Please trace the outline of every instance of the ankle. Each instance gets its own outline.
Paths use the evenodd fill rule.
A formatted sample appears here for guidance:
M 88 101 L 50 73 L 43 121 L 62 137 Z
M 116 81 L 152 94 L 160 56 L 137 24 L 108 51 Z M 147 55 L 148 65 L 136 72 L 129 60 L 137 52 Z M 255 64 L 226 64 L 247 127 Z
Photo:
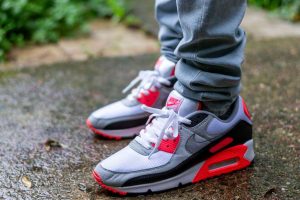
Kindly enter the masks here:
M 214 102 L 206 103 L 208 102 L 203 102 L 203 107 L 202 109 L 206 111 L 210 112 L 214 114 L 221 119 L 224 120 L 226 119 L 231 115 L 234 108 L 234 105 L 236 101 L 235 99 L 232 103 L 226 102 L 227 103 Z

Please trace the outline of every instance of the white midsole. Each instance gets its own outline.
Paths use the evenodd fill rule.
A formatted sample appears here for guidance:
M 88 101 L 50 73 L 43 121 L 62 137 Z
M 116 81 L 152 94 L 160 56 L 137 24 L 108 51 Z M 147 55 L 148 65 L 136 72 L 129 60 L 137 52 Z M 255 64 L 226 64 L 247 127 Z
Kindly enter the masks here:
M 191 168 L 183 172 L 182 173 L 168 179 L 152 183 L 145 184 L 133 186 L 123 187 L 114 187 L 114 188 L 125 192 L 132 193 L 145 193 L 151 190 L 152 192 L 156 192 L 165 190 L 178 187 L 180 184 L 183 185 L 187 184 L 192 182 L 194 178 L 205 161 L 199 163 Z M 252 162 L 255 156 L 253 146 L 253 141 L 252 139 L 243 144 L 248 147 L 246 153 L 245 151 L 244 158 L 246 159 L 250 162 Z
M 99 130 L 101 132 L 102 132 L 107 135 L 119 137 L 133 137 L 139 134 L 139 132 L 146 126 L 144 125 L 140 126 L 126 129 L 110 130 L 106 130 L 96 129 Z

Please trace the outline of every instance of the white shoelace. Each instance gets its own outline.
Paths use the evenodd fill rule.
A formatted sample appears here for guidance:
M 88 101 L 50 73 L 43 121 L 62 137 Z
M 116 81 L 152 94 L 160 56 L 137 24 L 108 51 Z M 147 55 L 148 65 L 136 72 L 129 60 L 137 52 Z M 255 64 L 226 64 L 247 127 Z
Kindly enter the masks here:
M 152 147 L 152 144 L 156 144 L 155 145 L 151 153 L 149 154 L 148 159 L 150 159 L 151 155 L 157 150 L 160 144 L 163 139 L 173 139 L 178 137 L 178 127 L 180 123 L 189 124 L 192 122 L 190 120 L 185 118 L 178 115 L 174 110 L 165 108 L 161 109 L 158 109 L 150 107 L 144 106 L 143 104 L 142 109 L 150 113 L 152 113 L 149 118 L 146 124 L 147 124 L 146 128 L 140 131 L 140 135 L 135 139 L 146 148 L 149 149 Z M 148 123 L 151 122 L 150 124 Z
M 148 95 L 150 90 L 154 92 L 156 91 L 156 88 L 154 87 L 161 87 L 161 84 L 170 85 L 171 83 L 170 81 L 165 78 L 161 77 L 158 71 L 152 71 L 148 70 L 146 71 L 140 71 L 137 77 L 129 83 L 129 85 L 121 92 L 125 93 L 129 91 L 131 89 L 138 83 L 140 82 L 140 84 L 134 89 L 132 91 L 128 96 L 129 99 L 134 99 L 139 98 L 141 94 Z

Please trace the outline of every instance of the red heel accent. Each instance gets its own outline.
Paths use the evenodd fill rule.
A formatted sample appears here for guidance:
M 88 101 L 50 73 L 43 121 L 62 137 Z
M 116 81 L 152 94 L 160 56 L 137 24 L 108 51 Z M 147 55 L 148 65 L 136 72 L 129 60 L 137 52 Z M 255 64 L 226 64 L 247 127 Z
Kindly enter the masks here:
M 251 115 L 245 102 L 243 98 L 242 100 L 243 108 L 245 114 L 249 119 L 250 121 L 251 119 Z
M 192 182 L 194 183 L 205 179 L 227 173 L 244 168 L 250 165 L 250 161 L 244 158 L 244 156 L 248 148 L 247 146 L 243 145 L 238 145 L 224 150 L 218 153 L 210 158 L 206 160 L 197 173 Z

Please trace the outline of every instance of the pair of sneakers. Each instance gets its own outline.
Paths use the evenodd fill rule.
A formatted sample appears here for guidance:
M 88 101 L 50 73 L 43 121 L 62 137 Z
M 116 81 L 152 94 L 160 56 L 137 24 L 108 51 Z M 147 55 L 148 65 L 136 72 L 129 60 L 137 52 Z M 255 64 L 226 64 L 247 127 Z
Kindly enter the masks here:
M 184 97 L 174 90 L 173 86 L 176 80 L 174 76 L 175 64 L 162 56 L 158 60 L 153 71 L 141 71 L 136 79 L 134 79 L 124 91 L 125 93 L 139 83 L 125 99 L 113 103 L 93 112 L 87 120 L 87 125 L 94 133 L 106 138 L 119 140 L 123 138 L 136 137 L 124 148 L 99 163 L 93 171 L 94 178 L 103 188 L 120 195 L 145 193 L 162 191 L 192 183 L 247 167 L 253 161 L 254 157 L 252 134 L 252 121 L 244 100 L 239 96 L 231 107 L 229 115 L 225 118 L 220 118 L 210 112 L 203 110 L 201 103 Z

